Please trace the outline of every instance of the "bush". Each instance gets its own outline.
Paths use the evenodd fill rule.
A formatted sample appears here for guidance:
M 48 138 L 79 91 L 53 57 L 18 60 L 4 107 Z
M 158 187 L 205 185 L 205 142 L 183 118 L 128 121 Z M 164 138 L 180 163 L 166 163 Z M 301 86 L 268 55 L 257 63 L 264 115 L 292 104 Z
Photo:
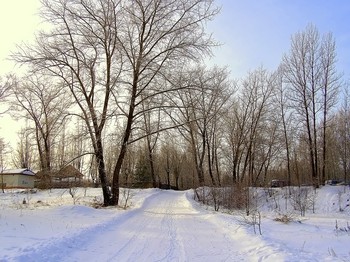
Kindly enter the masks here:
M 294 220 L 292 215 L 290 214 L 279 214 L 279 216 L 274 219 L 274 221 L 283 222 L 281 223 L 287 224 L 292 221 Z
M 315 191 L 310 187 L 299 187 L 297 188 L 293 188 L 291 191 L 291 203 L 294 209 L 300 211 L 300 216 L 305 216 L 306 210 L 314 209 L 315 202 L 316 196 L 316 191 Z
M 229 210 L 239 210 L 243 209 L 247 207 L 248 199 L 248 188 L 245 188 L 239 185 L 235 185 L 230 187 L 204 187 L 198 188 L 194 190 L 194 196 L 195 200 L 206 205 L 212 206 L 216 212 L 221 208 Z

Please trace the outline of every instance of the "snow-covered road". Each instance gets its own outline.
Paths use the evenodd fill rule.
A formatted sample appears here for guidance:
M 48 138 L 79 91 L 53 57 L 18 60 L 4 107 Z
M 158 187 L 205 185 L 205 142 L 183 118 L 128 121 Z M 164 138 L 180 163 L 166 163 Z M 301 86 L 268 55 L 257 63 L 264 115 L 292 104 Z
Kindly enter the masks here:
M 14 261 L 133 261 L 262 261 L 285 261 L 285 252 L 263 242 L 261 238 L 249 236 L 243 227 L 224 216 L 218 218 L 217 213 L 208 212 L 198 207 L 188 196 L 188 192 L 162 191 L 155 191 L 145 198 L 141 206 L 118 214 L 109 219 L 97 224 L 83 228 L 71 234 L 67 234 L 44 242 L 39 242 L 23 250 L 21 254 L 9 260 Z

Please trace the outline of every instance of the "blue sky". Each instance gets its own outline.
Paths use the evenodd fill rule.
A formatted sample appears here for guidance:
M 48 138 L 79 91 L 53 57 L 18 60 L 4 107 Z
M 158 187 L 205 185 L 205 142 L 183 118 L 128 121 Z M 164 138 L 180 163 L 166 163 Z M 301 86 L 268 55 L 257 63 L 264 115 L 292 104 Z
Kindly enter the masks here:
M 234 78 L 245 76 L 249 70 L 253 70 L 260 66 L 273 70 L 277 67 L 283 54 L 289 50 L 291 36 L 298 31 L 304 30 L 309 23 L 313 24 L 319 29 L 320 33 L 332 32 L 337 43 L 338 67 L 339 71 L 344 72 L 344 76 L 348 79 L 350 75 L 350 1 L 346 0 L 217 0 L 216 4 L 221 6 L 221 12 L 213 21 L 209 23 L 208 28 L 222 45 L 214 50 L 215 57 L 211 62 L 221 65 L 228 65 Z M 40 21 L 36 14 L 41 0 L 0 0 L 0 74 L 9 71 L 11 64 L 4 61 L 14 47 L 15 43 L 32 40 Z
M 289 51 L 291 36 L 299 31 L 303 31 L 310 22 L 317 27 L 321 34 L 325 33 L 332 32 L 337 45 L 338 70 L 344 73 L 344 77 L 348 79 L 350 74 L 350 1 L 344 0 L 225 0 L 218 0 L 216 3 L 222 8 L 220 13 L 213 22 L 209 23 L 209 30 L 213 32 L 213 36 L 223 45 L 214 51 L 216 57 L 212 59 L 214 64 L 223 64 L 228 65 L 233 77 L 241 77 L 246 75 L 249 70 L 253 70 L 260 66 L 263 66 L 272 70 L 276 68 L 280 62 L 283 54 Z
M 214 38 L 224 45 L 213 50 L 215 57 L 211 62 L 220 65 L 227 65 L 233 78 L 243 77 L 250 71 L 262 66 L 271 70 L 275 70 L 281 60 L 282 55 L 289 50 L 291 36 L 297 32 L 304 30 L 309 23 L 313 24 L 319 29 L 320 33 L 332 32 L 337 43 L 338 71 L 344 73 L 344 80 L 350 80 L 350 1 L 346 0 L 216 0 L 217 5 L 221 6 L 221 12 L 213 21 L 208 24 L 208 28 L 213 34 Z M 4 59 L 15 49 L 15 44 L 24 41 L 30 41 L 34 40 L 34 34 L 39 25 L 40 20 L 36 14 L 39 6 L 39 0 L 0 0 L 0 76 L 13 69 L 13 65 Z M 4 137 L 7 141 L 14 139 L 15 132 L 18 127 L 8 116 L 1 116 L 0 137 Z

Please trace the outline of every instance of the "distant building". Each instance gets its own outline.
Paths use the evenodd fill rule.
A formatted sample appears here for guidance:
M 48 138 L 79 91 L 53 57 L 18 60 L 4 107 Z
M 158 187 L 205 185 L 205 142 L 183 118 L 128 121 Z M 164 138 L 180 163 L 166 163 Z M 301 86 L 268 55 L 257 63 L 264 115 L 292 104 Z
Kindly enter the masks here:
M 286 181 L 282 180 L 281 180 L 273 179 L 275 180 L 271 180 L 270 183 L 270 187 L 283 187 L 287 186 L 287 185 Z
M 69 165 L 62 168 L 58 171 L 54 172 L 51 174 L 52 178 L 54 181 L 65 182 L 70 182 L 79 181 L 84 177 L 83 174 L 80 173 L 80 171 L 71 165 Z
M 343 181 L 335 180 L 326 180 L 325 183 L 327 185 L 336 185 L 341 183 Z
M 58 170 L 44 171 L 42 170 L 37 172 L 37 181 L 36 179 L 35 187 L 42 188 L 62 188 L 74 186 L 80 186 L 81 183 L 84 176 L 80 172 L 80 171 L 71 165 L 68 165 Z
M 20 188 L 24 189 L 29 188 L 34 188 L 35 173 L 28 169 L 24 168 L 22 169 L 13 169 L 3 170 L 0 174 L 0 188 L 5 189 L 16 188 Z

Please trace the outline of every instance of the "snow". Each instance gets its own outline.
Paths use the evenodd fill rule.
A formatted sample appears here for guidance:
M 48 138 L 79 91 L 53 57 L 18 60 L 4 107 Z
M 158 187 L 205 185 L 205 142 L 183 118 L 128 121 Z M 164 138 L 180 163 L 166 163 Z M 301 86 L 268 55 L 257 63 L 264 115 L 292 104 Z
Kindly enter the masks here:
M 26 168 L 22 168 L 24 169 L 7 169 L 1 170 L 1 173 L 6 174 L 20 174 L 32 176 L 35 176 L 35 173 L 34 173 L 30 170 Z
M 74 200 L 66 189 L 43 190 L 36 193 L 9 191 L 0 194 L 0 261 L 157 261 L 350 261 L 350 232 L 346 230 L 350 222 L 350 189 L 340 186 L 324 186 L 315 193 L 315 213 L 308 209 L 304 218 L 283 199 L 286 189 L 274 189 L 273 194 L 267 195 L 265 189 L 259 189 L 255 191 L 258 209 L 261 214 L 261 223 L 262 235 L 255 233 L 249 218 L 238 212 L 214 212 L 210 207 L 199 204 L 193 200 L 193 191 L 165 191 L 157 189 L 132 189 L 127 208 L 95 208 L 91 206 L 101 201 L 101 189 L 89 188 L 80 188 L 74 192 Z M 277 222 L 275 218 L 284 214 L 294 219 L 288 223 Z

